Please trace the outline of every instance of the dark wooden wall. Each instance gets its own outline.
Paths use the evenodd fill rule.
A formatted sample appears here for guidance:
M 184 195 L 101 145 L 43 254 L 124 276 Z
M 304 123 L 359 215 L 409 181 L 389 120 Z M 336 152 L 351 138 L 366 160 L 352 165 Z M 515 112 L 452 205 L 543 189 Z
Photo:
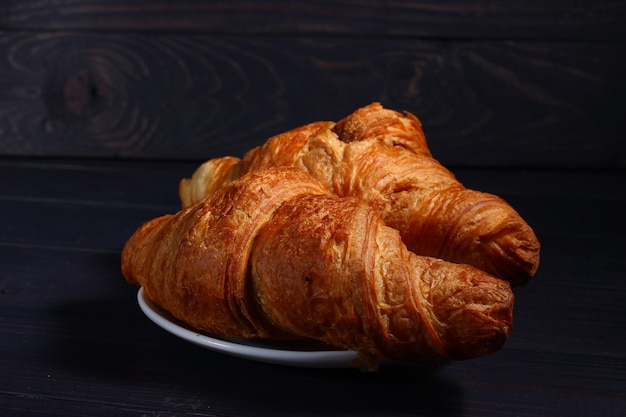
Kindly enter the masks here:
M 433 152 L 445 164 L 460 166 L 493 166 L 626 169 L 626 135 L 622 126 L 626 105 L 626 1 L 569 1 L 541 0 L 514 1 L 459 0 L 447 1 L 319 1 L 87 0 L 44 2 L 37 0 L 0 1 L 0 156 L 110 157 L 200 160 L 225 154 L 239 155 L 274 134 L 311 121 L 339 119 L 357 107 L 379 100 L 387 107 L 411 111 L 421 118 Z

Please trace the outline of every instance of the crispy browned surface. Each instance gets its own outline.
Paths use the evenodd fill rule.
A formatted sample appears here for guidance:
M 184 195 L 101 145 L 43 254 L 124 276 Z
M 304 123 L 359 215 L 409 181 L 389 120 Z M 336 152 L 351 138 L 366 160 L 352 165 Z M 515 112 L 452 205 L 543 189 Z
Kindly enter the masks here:
M 259 229 L 266 223 L 284 200 L 311 194 L 329 194 L 320 185 L 301 172 L 288 172 L 283 170 L 270 175 L 252 175 L 246 180 L 238 181 L 214 194 L 212 198 L 189 207 L 176 214 L 157 218 L 141 227 L 128 241 L 122 253 L 122 272 L 129 281 L 143 286 L 149 298 L 192 326 L 220 334 L 245 337 L 266 337 L 276 335 L 273 328 L 257 318 L 248 290 L 248 262 L 254 239 Z
M 210 194 L 224 182 L 224 178 L 230 181 L 248 172 L 275 166 L 293 166 L 310 174 L 338 196 L 354 196 L 368 201 L 378 212 L 388 225 L 399 230 L 406 245 L 414 253 L 472 265 L 517 285 L 525 284 L 534 276 L 539 264 L 540 244 L 532 229 L 510 205 L 497 196 L 467 189 L 457 180 L 452 173 L 431 156 L 419 120 L 414 116 L 385 109 L 377 102 L 356 111 L 339 122 L 316 122 L 273 137 L 262 146 L 252 149 L 236 164 L 229 158 L 228 175 L 207 175 L 203 173 L 216 171 L 223 163 L 222 159 L 213 159 L 200 166 L 192 178 L 181 181 L 181 188 L 195 188 L 207 191 L 196 195 L 198 199 Z
M 314 338 L 338 347 L 356 350 L 375 357 L 406 358 L 470 358 L 498 350 L 507 340 L 512 320 L 513 296 L 509 284 L 473 267 L 415 255 L 407 249 L 396 230 L 387 226 L 371 206 L 357 198 L 337 198 L 304 172 L 291 168 L 277 168 L 253 172 L 223 187 L 211 196 L 173 215 L 155 219 L 138 230 L 124 248 L 122 260 L 123 272 L 129 282 L 143 286 L 149 297 L 174 315 L 200 330 L 236 337 L 293 337 Z

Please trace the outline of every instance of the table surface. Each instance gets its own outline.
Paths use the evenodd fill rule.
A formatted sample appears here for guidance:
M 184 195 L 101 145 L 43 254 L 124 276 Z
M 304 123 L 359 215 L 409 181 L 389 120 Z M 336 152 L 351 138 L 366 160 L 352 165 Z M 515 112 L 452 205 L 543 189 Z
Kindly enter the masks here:
M 476 359 L 447 363 L 435 370 L 391 363 L 383 365 L 377 373 L 363 373 L 354 369 L 314 369 L 274 365 L 227 356 L 190 344 L 162 330 L 146 318 L 137 305 L 137 289 L 127 284 L 120 273 L 120 250 L 131 233 L 145 220 L 178 210 L 177 181 L 191 174 L 197 163 L 186 162 L 20 159 L 0 159 L 0 369 L 0 416 L 174 416 L 295 416 L 623 416 L 626 409 L 626 224 L 626 171 L 584 171 L 452 169 L 466 186 L 497 194 L 508 200 L 531 223 L 542 243 L 542 262 L 536 278 L 526 287 L 516 288 L 515 324 L 510 340 L 500 352 Z

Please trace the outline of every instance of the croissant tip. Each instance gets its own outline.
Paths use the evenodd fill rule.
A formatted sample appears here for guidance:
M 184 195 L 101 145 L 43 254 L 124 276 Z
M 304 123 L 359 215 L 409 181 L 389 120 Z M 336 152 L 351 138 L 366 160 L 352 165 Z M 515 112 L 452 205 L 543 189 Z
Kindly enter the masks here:
M 431 298 L 431 302 L 435 307 L 435 313 L 445 324 L 441 328 L 442 340 L 442 348 L 451 359 L 467 359 L 492 353 L 502 348 L 508 339 L 512 328 L 514 296 L 511 286 L 508 282 L 495 277 L 468 265 L 458 265 L 458 271 L 456 279 L 446 280 Z

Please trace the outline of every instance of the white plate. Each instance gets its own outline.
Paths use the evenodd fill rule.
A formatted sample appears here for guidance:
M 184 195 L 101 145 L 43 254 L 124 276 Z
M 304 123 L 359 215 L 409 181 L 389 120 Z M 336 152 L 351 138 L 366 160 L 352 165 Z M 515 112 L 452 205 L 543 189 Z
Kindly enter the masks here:
M 357 356 L 357 351 L 336 350 L 311 342 L 271 342 L 252 340 L 224 338 L 200 332 L 180 321 L 152 302 L 146 297 L 142 288 L 140 288 L 137 295 L 140 308 L 149 319 L 165 330 L 183 339 L 208 349 L 238 357 L 267 363 L 292 366 L 322 368 L 339 368 L 350 367 Z

